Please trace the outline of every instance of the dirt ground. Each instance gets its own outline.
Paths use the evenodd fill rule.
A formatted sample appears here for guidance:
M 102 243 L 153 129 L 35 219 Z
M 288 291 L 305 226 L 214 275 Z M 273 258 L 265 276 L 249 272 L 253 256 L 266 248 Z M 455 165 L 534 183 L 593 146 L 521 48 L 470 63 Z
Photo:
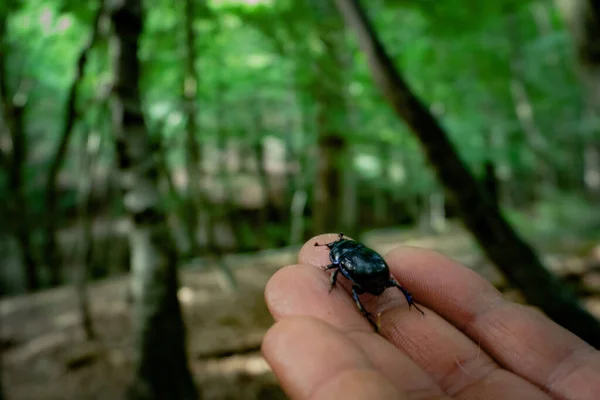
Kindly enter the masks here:
M 90 285 L 90 297 L 94 323 L 99 339 L 92 342 L 86 341 L 79 323 L 76 297 L 73 289 L 66 287 L 0 301 L 0 343 L 2 351 L 2 378 L 7 400 L 68 399 L 121 399 L 131 376 L 133 361 L 131 327 L 126 299 L 127 277 L 123 276 Z M 192 370 L 204 399 L 286 399 L 260 352 L 260 345 L 263 335 L 273 322 L 263 299 L 264 286 L 271 275 L 282 266 L 296 261 L 296 248 L 229 257 L 228 264 L 236 266 L 235 275 L 240 287 L 235 291 L 230 291 L 223 284 L 222 276 L 215 269 L 193 267 L 182 272 L 179 296 L 184 309 L 189 342 L 189 357 Z M 435 249 L 471 267 L 501 288 L 507 288 L 500 276 L 489 264 L 466 235 L 447 234 L 408 240 L 402 235 L 385 233 L 366 235 L 365 242 L 384 254 L 399 243 Z M 600 317 L 600 246 L 583 256 L 552 254 L 545 260 L 551 268 L 575 284 L 590 310 Z M 518 301 L 520 295 L 508 289 L 506 295 Z

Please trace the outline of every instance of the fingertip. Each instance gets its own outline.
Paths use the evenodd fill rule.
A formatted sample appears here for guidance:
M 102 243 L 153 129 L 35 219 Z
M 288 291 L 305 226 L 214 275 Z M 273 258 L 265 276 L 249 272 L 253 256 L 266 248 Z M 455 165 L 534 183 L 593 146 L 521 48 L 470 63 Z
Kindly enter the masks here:
M 279 270 L 270 278 L 265 288 L 265 300 L 268 308 L 276 321 L 289 316 L 306 315 L 320 315 L 324 318 L 334 313 L 335 305 L 328 301 L 329 279 L 329 275 L 313 265 L 301 264 L 287 266 Z
M 298 318 L 293 318 L 276 321 L 267 331 L 263 337 L 261 345 L 261 351 L 266 359 L 271 359 L 277 352 L 279 344 L 282 338 L 285 338 L 290 330 L 293 335 L 294 325 L 303 320 L 310 317 L 296 317 Z
M 294 274 L 294 269 L 298 266 L 294 265 L 289 265 L 283 267 L 278 270 L 270 277 L 265 286 L 264 293 L 264 297 L 267 307 L 272 315 L 276 322 L 279 320 L 275 307 L 281 303 L 285 308 L 287 301 L 287 296 L 281 296 L 280 294 L 287 284 L 288 279 L 287 278 L 290 273 Z

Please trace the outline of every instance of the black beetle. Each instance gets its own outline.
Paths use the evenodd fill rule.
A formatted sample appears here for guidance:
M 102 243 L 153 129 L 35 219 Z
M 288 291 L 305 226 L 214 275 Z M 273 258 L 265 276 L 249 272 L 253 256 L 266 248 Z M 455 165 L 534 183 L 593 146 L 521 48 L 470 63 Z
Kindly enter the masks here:
M 339 272 L 353 283 L 352 294 L 358 308 L 373 326 L 376 332 L 380 329 L 378 324 L 373 321 L 372 315 L 364 308 L 359 299 L 360 294 L 368 293 L 379 296 L 389 287 L 397 287 L 404 295 L 410 307 L 413 306 L 424 315 L 423 311 L 416 305 L 409 291 L 400 285 L 391 275 L 387 264 L 382 256 L 362 243 L 344 238 L 344 234 L 340 232 L 338 240 L 327 244 L 315 243 L 315 246 L 326 246 L 330 251 L 329 255 L 331 264 L 325 267 L 325 270 L 335 269 L 331 276 L 331 284 L 329 292 L 333 290 Z

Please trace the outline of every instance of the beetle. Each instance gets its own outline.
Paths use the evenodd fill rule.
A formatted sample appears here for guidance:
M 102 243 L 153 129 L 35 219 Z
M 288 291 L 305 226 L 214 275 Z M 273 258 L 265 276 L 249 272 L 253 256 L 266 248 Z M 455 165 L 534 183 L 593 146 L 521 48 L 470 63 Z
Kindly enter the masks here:
M 315 243 L 315 246 L 326 246 L 330 251 L 329 256 L 331 263 L 325 267 L 325 271 L 334 269 L 330 279 L 330 292 L 334 289 L 339 272 L 353 283 L 352 290 L 352 296 L 360 312 L 364 315 L 378 333 L 379 326 L 373 319 L 372 315 L 365 309 L 359 299 L 359 295 L 367 293 L 379 296 L 389 287 L 397 287 L 404 295 L 410 307 L 414 307 L 424 315 L 423 311 L 416 305 L 410 292 L 402 286 L 391 276 L 389 268 L 385 260 L 379 253 L 359 242 L 345 238 L 343 233 L 339 233 L 336 241 L 326 244 Z

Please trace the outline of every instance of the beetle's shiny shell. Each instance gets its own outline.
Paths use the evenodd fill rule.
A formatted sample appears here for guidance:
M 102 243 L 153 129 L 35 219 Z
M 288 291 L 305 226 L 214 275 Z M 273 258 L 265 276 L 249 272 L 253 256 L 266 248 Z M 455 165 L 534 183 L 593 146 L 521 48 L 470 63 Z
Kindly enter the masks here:
M 332 243 L 330 251 L 330 259 L 333 264 L 339 266 L 341 273 L 348 279 L 360 287 L 366 292 L 377 295 L 383 292 L 388 285 L 390 277 L 389 269 L 385 261 L 382 256 L 373 250 L 358 242 L 346 239 L 342 239 Z

